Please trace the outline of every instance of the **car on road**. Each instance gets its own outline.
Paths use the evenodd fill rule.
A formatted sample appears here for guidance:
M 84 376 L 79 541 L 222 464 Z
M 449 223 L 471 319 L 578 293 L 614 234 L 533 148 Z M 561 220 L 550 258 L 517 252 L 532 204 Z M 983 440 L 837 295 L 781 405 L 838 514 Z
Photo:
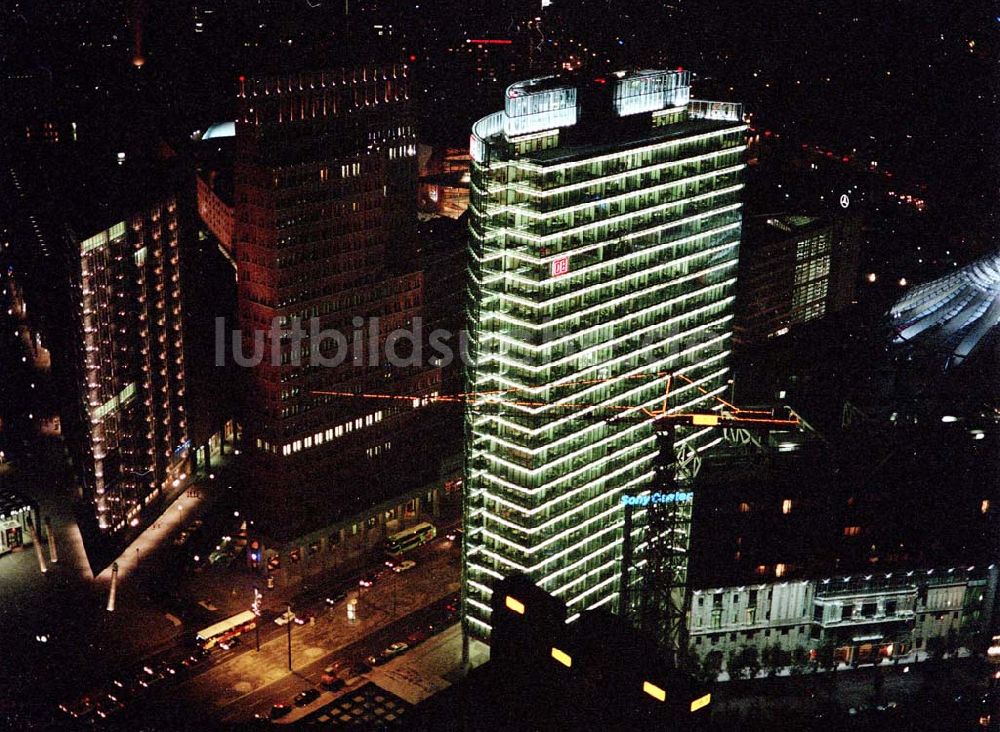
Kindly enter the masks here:
M 303 707 L 318 699 L 321 693 L 312 687 L 301 692 L 293 698 L 294 704 L 299 707 Z
M 269 718 L 273 720 L 282 718 L 292 712 L 292 706 L 282 703 L 273 705 L 270 711 Z
M 328 683 L 323 684 L 324 688 L 330 691 L 338 691 L 346 686 L 346 680 L 343 678 L 334 678 Z
M 124 709 L 124 704 L 108 694 L 105 694 L 98 698 L 94 705 L 95 714 L 101 719 L 105 719 Z
M 368 667 L 373 668 L 380 666 L 388 662 L 390 658 L 383 655 L 370 655 L 364 660 Z
M 376 570 L 363 575 L 359 581 L 359 585 L 366 588 L 370 587 L 383 575 L 386 570 Z
M 218 644 L 221 649 L 225 650 L 229 650 L 236 647 L 240 645 L 241 641 L 240 637 L 236 636 L 228 639 Z
M 74 702 L 69 704 L 60 704 L 60 710 L 74 719 L 82 719 L 88 717 L 93 711 L 94 707 L 93 700 L 88 696 L 84 696 Z
M 454 542 L 462 537 L 463 533 L 462 529 L 457 528 L 450 531 L 445 535 L 448 541 Z
M 163 680 L 165 676 L 162 671 L 154 671 L 146 673 L 139 681 L 139 684 L 145 688 L 149 688 Z
M 395 642 L 388 647 L 383 651 L 383 655 L 390 658 L 403 654 L 409 649 L 409 645 L 404 642 Z
M 445 624 L 441 621 L 434 621 L 426 625 L 425 630 L 429 636 L 434 636 L 441 632 L 445 629 Z
M 283 626 L 295 619 L 295 614 L 290 611 L 286 611 L 274 619 L 275 624 L 279 626 Z
M 327 685 L 333 682 L 340 674 L 346 662 L 338 661 L 324 668 L 321 678 L 321 684 Z
M 205 657 L 197 654 L 192 654 L 181 661 L 181 667 L 188 671 L 204 662 Z
M 407 642 L 410 647 L 414 647 L 425 641 L 430 636 L 425 630 L 419 630 L 407 636 Z
M 416 562 L 412 560 L 404 560 L 393 567 L 393 571 L 397 573 L 401 573 L 407 571 L 416 567 Z
M 325 598 L 325 603 L 329 606 L 333 606 L 346 599 L 347 595 L 347 591 L 339 591 Z
M 190 535 L 187 531 L 182 531 L 174 538 L 173 543 L 176 546 L 183 546 L 187 541 Z
M 315 617 L 313 613 L 307 612 L 300 615 L 295 615 L 293 620 L 296 625 L 304 625 L 306 624 Z

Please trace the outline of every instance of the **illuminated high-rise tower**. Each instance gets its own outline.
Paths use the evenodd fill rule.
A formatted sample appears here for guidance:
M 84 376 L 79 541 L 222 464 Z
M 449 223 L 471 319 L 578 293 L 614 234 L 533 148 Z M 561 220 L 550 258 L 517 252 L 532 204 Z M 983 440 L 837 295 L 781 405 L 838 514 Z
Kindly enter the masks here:
M 405 490 L 398 476 L 418 479 L 414 461 L 412 406 L 401 402 L 371 403 L 316 392 L 398 391 L 403 394 L 427 394 L 438 387 L 441 371 L 416 365 L 402 368 L 385 363 L 386 340 L 394 330 L 412 326 L 422 313 L 423 275 L 416 261 L 416 140 L 405 65 L 384 65 L 240 78 L 236 132 L 234 248 L 238 271 L 238 300 L 245 354 L 252 354 L 257 331 L 264 331 L 264 358 L 249 371 L 245 427 L 258 494 L 256 518 L 275 536 L 287 536 Z M 335 361 L 338 344 L 332 339 L 309 341 L 310 322 L 357 344 L 345 360 L 325 366 L 319 356 Z M 307 335 L 300 343 L 287 334 L 298 321 Z M 284 334 L 271 330 L 276 322 Z
M 504 110 L 481 119 L 472 130 L 470 337 L 469 391 L 479 393 L 466 414 L 465 556 L 465 619 L 472 635 L 488 636 L 492 582 L 518 570 L 567 604 L 571 620 L 583 610 L 611 603 L 618 595 L 623 525 L 622 496 L 650 486 L 657 445 L 651 420 L 638 419 L 641 407 L 659 407 L 664 399 L 664 372 L 682 374 L 670 391 L 671 410 L 710 409 L 727 387 L 733 298 L 742 219 L 741 198 L 745 126 L 738 104 L 690 100 L 689 72 L 650 70 L 618 73 L 584 82 L 549 77 L 517 83 L 507 89 Z M 703 450 L 719 438 L 706 430 L 694 430 L 677 438 L 678 450 Z

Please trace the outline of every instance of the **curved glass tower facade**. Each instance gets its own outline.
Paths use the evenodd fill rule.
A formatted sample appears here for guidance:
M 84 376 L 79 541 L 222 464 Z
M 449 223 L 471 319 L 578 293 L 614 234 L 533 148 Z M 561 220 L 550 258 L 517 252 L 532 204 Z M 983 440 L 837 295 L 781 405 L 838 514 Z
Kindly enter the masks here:
M 609 75 L 583 84 L 552 77 L 518 83 L 507 89 L 505 109 L 481 120 L 472 128 L 468 390 L 477 394 L 466 410 L 464 617 L 470 634 L 488 638 L 491 584 L 512 572 L 521 572 L 568 604 L 570 619 L 583 610 L 613 602 L 618 594 L 623 524 L 622 495 L 642 491 L 650 482 L 656 450 L 652 423 L 640 410 L 663 406 L 666 373 L 682 374 L 670 390 L 670 409 L 710 409 L 727 387 L 733 298 L 742 218 L 741 199 L 745 129 L 739 105 L 690 100 L 688 72 L 641 71 Z M 704 429 L 679 438 L 681 450 L 704 449 L 717 438 Z

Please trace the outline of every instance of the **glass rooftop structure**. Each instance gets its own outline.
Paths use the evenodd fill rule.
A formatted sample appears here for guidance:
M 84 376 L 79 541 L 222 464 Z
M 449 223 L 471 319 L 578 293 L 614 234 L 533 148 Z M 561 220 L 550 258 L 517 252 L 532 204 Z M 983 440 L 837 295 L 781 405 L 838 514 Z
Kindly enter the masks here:
M 943 355 L 945 368 L 959 365 L 972 353 L 1000 321 L 1000 250 L 943 277 L 913 288 L 890 309 L 889 316 L 895 331 L 893 342 L 898 345 L 914 342 L 933 349 Z

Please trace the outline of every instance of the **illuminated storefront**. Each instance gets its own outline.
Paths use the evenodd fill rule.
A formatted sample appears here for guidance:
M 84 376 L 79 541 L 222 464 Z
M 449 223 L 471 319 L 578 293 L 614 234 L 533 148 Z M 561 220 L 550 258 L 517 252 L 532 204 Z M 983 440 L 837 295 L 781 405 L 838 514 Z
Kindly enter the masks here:
M 16 550 L 32 542 L 31 525 L 39 527 L 38 509 L 34 502 L 19 494 L 9 491 L 0 491 L 0 555 Z
M 468 307 L 471 353 L 467 390 L 498 395 L 488 407 L 473 403 L 466 417 L 466 618 L 471 633 L 489 635 L 491 584 L 517 570 L 567 604 L 571 618 L 586 609 L 605 605 L 617 597 L 624 496 L 650 483 L 656 446 L 649 420 L 606 421 L 609 406 L 655 407 L 664 401 L 664 372 L 681 372 L 691 380 L 673 387 L 669 406 L 676 409 L 711 408 L 727 387 L 733 298 L 742 219 L 744 125 L 739 107 L 690 101 L 689 72 L 621 72 L 576 85 L 555 77 L 520 82 L 507 89 L 505 110 L 481 119 L 473 128 L 470 236 L 471 272 Z M 715 439 L 705 428 L 679 438 L 680 447 L 704 449 Z

